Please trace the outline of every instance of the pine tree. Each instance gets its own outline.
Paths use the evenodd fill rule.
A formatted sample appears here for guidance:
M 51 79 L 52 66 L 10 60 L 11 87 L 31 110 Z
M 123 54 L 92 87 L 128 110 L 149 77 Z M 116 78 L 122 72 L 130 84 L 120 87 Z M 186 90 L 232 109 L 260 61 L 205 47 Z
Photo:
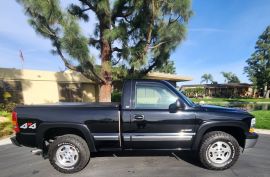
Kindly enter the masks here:
M 258 41 L 256 42 L 255 51 L 251 56 L 250 58 L 246 60 L 247 65 L 249 65 L 244 68 L 244 71 L 248 76 L 250 80 L 251 81 L 256 85 L 258 89 L 263 89 L 264 91 L 264 96 L 265 98 L 269 98 L 270 86 L 270 26 L 268 26 L 264 32 L 260 35 Z
M 38 33 L 44 37 L 50 39 L 54 48 L 53 52 L 59 55 L 67 68 L 80 72 L 86 77 L 95 81 L 100 84 L 100 90 L 99 101 L 103 102 L 107 102 L 111 100 L 112 69 L 114 65 L 120 68 L 125 69 L 129 76 L 138 77 L 145 76 L 150 70 L 161 68 L 167 62 L 171 52 L 175 49 L 184 38 L 186 31 L 185 27 L 192 13 L 190 0 L 169 0 L 165 1 L 161 0 L 117 0 L 113 1 L 105 0 L 78 0 L 69 5 L 68 9 L 62 8 L 59 0 L 17 0 L 23 7 L 26 13 L 29 17 L 29 22 Z M 83 35 L 81 31 L 78 21 L 83 20 L 88 23 L 90 11 L 94 13 L 98 22 L 95 27 L 94 33 L 89 37 Z M 100 51 L 101 63 L 101 69 L 95 66 L 95 60 L 89 50 L 89 46 L 94 47 Z
M 166 73 L 172 74 L 176 74 L 176 70 L 175 66 L 174 61 L 170 60 L 166 61 L 165 61 L 161 67 L 157 68 L 154 69 L 154 71 Z

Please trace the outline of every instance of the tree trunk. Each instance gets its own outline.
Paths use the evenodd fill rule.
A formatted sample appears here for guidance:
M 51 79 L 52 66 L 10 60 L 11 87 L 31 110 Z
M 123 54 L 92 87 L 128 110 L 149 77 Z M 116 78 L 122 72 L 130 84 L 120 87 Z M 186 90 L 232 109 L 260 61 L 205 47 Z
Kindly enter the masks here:
M 100 86 L 99 99 L 100 102 L 111 102 L 112 82 L 111 64 L 111 60 L 110 62 L 111 56 L 110 58 L 111 49 L 110 45 L 108 41 L 103 41 L 102 44 L 103 42 L 101 49 L 101 73 L 103 78 L 105 79 L 106 83 L 104 83 Z
M 269 98 L 270 90 L 268 90 L 268 86 L 266 85 L 265 84 L 264 91 L 264 98 Z
M 265 98 L 269 99 L 270 91 L 270 90 L 267 90 L 265 96 Z
M 99 95 L 99 102 L 111 102 L 111 91 L 112 89 L 111 84 L 104 84 L 100 86 Z
M 106 39 L 104 37 L 104 31 L 110 29 L 110 17 L 106 16 L 106 14 L 103 14 L 99 16 L 100 26 L 100 35 L 101 55 L 101 75 L 104 79 L 105 81 L 106 82 L 101 84 L 99 92 L 99 102 L 111 102 L 112 82 L 112 74 L 111 55 L 112 51 L 111 50 L 111 46 L 110 42 Z

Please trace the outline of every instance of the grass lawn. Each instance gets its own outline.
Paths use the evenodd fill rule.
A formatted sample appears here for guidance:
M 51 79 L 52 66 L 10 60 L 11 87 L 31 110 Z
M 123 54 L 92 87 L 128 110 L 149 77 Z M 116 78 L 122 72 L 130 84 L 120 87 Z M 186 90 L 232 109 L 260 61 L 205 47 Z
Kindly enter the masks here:
M 4 111 L 0 111 L 0 120 L 1 118 L 0 122 L 1 120 L 0 125 L 0 138 L 5 136 L 10 135 L 13 133 L 13 129 L 12 122 L 11 113 Z
M 226 103 L 235 102 L 252 103 L 270 103 L 270 99 L 260 98 L 191 98 L 194 102 L 198 102 L 203 101 L 207 103 Z
M 256 118 L 256 128 L 265 129 L 270 129 L 270 111 L 264 110 L 260 110 L 251 112 Z

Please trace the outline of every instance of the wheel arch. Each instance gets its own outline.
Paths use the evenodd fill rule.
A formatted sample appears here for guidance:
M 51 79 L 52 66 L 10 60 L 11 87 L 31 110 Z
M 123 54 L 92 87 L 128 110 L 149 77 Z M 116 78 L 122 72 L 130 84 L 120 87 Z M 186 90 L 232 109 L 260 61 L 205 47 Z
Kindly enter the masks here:
M 192 145 L 192 150 L 198 150 L 204 135 L 209 132 L 214 131 L 222 131 L 227 133 L 230 134 L 235 137 L 241 147 L 244 147 L 245 141 L 246 132 L 248 131 L 248 128 L 246 124 L 242 122 L 238 121 L 232 121 L 228 122 L 206 122 L 201 125 L 200 126 L 197 130 L 196 136 L 194 138 Z
M 95 144 L 94 139 L 90 131 L 87 126 L 83 124 L 65 123 L 41 123 L 39 127 L 37 133 L 36 140 L 38 148 L 43 149 L 44 149 L 44 141 L 49 135 L 49 137 L 54 135 L 57 136 L 67 134 L 74 134 L 82 137 L 86 142 L 90 150 L 90 151 L 95 152 L 97 151 L 95 147 Z

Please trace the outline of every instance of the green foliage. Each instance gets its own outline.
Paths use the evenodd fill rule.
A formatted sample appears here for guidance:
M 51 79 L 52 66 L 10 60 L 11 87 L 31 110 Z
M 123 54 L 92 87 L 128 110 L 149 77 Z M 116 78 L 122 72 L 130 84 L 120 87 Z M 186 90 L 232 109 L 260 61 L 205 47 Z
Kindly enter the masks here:
M 240 80 L 239 79 L 234 73 L 230 72 L 221 72 L 221 73 L 225 79 L 225 83 L 240 83 Z
M 8 112 L 12 112 L 16 106 L 16 103 L 11 102 L 8 102 L 4 103 L 0 103 L 0 110 Z
M 111 96 L 112 102 L 121 102 L 121 97 L 122 93 L 120 92 L 114 92 L 116 91 L 112 92 L 112 95 Z
M 201 83 L 205 82 L 207 85 L 209 81 L 212 82 L 213 82 L 213 76 L 210 74 L 205 73 L 205 75 L 204 73 L 201 77 Z
M 64 63 L 67 68 L 81 72 L 88 78 L 93 79 L 94 77 L 94 61 L 93 57 L 89 53 L 88 43 L 89 39 L 82 35 L 80 27 L 78 24 L 78 18 L 70 14 L 66 11 L 62 9 L 60 5 L 59 0 L 50 0 L 46 1 L 40 0 L 16 0 L 26 9 L 26 13 L 29 17 L 29 24 L 34 28 L 36 32 L 42 36 L 51 40 L 53 48 L 52 53 L 60 56 Z M 78 66 L 73 66 L 72 62 L 73 63 L 78 63 Z M 69 58 L 65 58 L 64 54 L 68 54 Z
M 6 111 L 0 111 L 0 117 L 4 117 L 6 118 L 5 121 L 1 122 L 0 123 L 0 137 L 7 136 L 7 135 L 11 135 L 13 132 L 13 127 L 12 122 L 11 113 Z
M 89 56 L 88 41 L 88 39 L 81 34 L 81 32 L 80 27 L 79 27 L 75 17 L 74 17 L 69 14 L 67 14 L 63 16 L 62 28 L 63 26 L 63 36 L 60 40 L 62 47 L 66 53 L 67 52 L 72 58 L 72 59 L 76 59 L 82 64 L 85 62 L 89 61 L 93 63 L 93 58 Z
M 269 90 L 270 86 L 270 26 L 268 26 L 264 32 L 260 35 L 258 41 L 256 42 L 255 51 L 251 56 L 250 58 L 246 60 L 247 65 L 249 65 L 244 68 L 244 71 L 248 76 L 250 80 L 251 81 L 260 89 L 264 88 L 266 86 Z
M 13 96 L 8 92 L 4 92 L 3 95 L 4 100 L 6 101 Z
M 185 94 L 189 97 L 194 97 L 203 96 L 205 92 L 205 89 L 202 87 L 198 87 L 194 88 L 188 88 L 184 90 Z
M 126 70 L 130 75 L 138 73 L 143 76 L 148 72 L 154 69 L 160 69 L 170 73 L 176 72 L 172 62 L 168 60 L 172 51 L 182 42 L 185 37 L 186 31 L 185 27 L 192 13 L 190 0 L 151 0 L 147 1 L 143 0 L 119 0 L 111 1 L 107 0 L 91 1 L 84 0 L 72 1 L 67 9 L 62 8 L 59 0 L 17 0 L 23 7 L 29 17 L 29 22 L 36 32 L 46 38 L 50 39 L 54 48 L 53 53 L 58 54 L 64 62 L 66 67 L 80 72 L 90 79 L 96 80 L 104 82 L 110 79 L 110 73 L 114 71 L 110 68 L 114 65 Z M 88 11 L 92 11 L 96 16 L 98 21 L 95 27 L 94 33 L 90 37 L 82 35 L 78 20 L 82 19 L 86 22 L 89 20 Z M 102 69 L 98 71 L 94 66 L 95 61 L 90 52 L 89 47 L 94 47 L 100 51 L 102 62 Z
M 105 34 L 109 34 L 108 40 L 119 40 L 123 43 L 118 47 L 122 50 L 118 50 L 117 57 L 129 61 L 125 64 L 127 68 L 131 68 L 132 72 L 137 71 L 147 72 L 153 69 L 157 69 L 162 68 L 169 58 L 170 54 L 175 48 L 184 38 L 186 30 L 185 31 L 185 26 L 191 14 L 190 5 L 190 0 L 168 1 L 161 1 L 157 0 L 147 1 L 142 0 L 132 1 L 116 0 L 112 9 L 112 23 L 118 24 L 111 30 Z
M 154 69 L 154 71 L 163 72 L 163 73 L 176 74 L 176 70 L 174 61 L 170 60 L 167 60 L 169 61 L 164 62 L 162 67 Z
M 124 66 L 120 66 L 118 67 L 113 67 L 112 70 L 113 80 L 122 80 L 127 77 L 128 73 L 126 68 Z
M 10 118 L 11 121 L 11 113 L 7 111 L 0 109 L 0 116 L 6 117 Z

